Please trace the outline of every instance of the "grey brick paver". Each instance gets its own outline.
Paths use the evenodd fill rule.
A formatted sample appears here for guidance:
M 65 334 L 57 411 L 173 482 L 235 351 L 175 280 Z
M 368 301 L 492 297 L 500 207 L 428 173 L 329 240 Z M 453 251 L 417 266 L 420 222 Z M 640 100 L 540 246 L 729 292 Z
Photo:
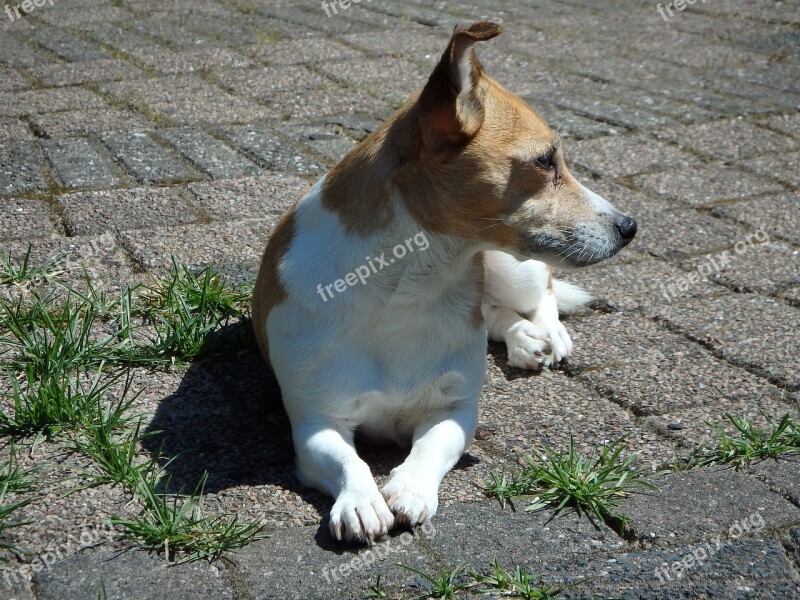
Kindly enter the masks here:
M 111 160 L 103 155 L 84 138 L 70 140 L 58 141 L 44 141 L 42 145 L 49 161 L 64 187 L 75 188 L 110 187 L 119 184 L 121 180 L 120 173 Z
M 58 196 L 56 200 L 62 207 L 66 226 L 72 235 L 102 234 L 111 230 L 130 230 L 191 223 L 201 221 L 201 216 L 189 199 L 188 195 L 175 188 L 136 188 L 132 189 L 70 194 Z
M 20 141 L 12 140 L 0 140 L 0 194 L 8 195 L 17 194 L 25 192 L 42 191 L 47 188 L 37 147 L 33 142 Z
M 118 160 L 140 181 L 144 183 L 165 183 L 199 178 L 196 172 L 176 157 L 170 154 L 144 132 L 135 132 L 131 133 L 110 133 L 101 135 L 101 139 L 114 156 Z
M 192 129 L 160 129 L 157 134 L 167 141 L 198 168 L 214 179 L 233 178 L 243 177 L 257 174 L 261 169 L 242 155 L 204 131 Z
M 109 598 L 361 598 L 380 573 L 389 598 L 406 599 L 425 593 L 422 579 L 393 565 L 399 561 L 433 572 L 465 563 L 485 572 L 494 558 L 511 569 L 518 563 L 553 584 L 582 582 L 565 597 L 649 597 L 800 598 L 800 463 L 793 459 L 721 471 L 702 469 L 655 477 L 653 471 L 682 462 L 697 444 L 707 443 L 725 413 L 749 417 L 759 428 L 798 408 L 800 303 L 798 202 L 800 146 L 800 50 L 796 2 L 696 2 L 664 22 L 653 3 L 636 0 L 470 0 L 463 3 L 362 0 L 328 18 L 320 3 L 303 0 L 57 0 L 12 23 L 0 4 L 0 250 L 20 259 L 30 248 L 34 265 L 63 252 L 70 281 L 80 281 L 84 264 L 106 290 L 130 285 L 171 267 L 171 257 L 195 270 L 211 263 L 234 282 L 253 278 L 270 233 L 283 212 L 426 80 L 458 20 L 500 16 L 507 32 L 476 50 L 488 73 L 534 106 L 563 137 L 566 162 L 583 183 L 637 219 L 640 229 L 632 245 L 610 262 L 557 277 L 585 286 L 597 299 L 587 313 L 564 319 L 576 349 L 562 369 L 534 376 L 508 367 L 504 345 L 491 342 L 476 441 L 442 485 L 435 531 L 388 540 L 383 560 L 331 542 L 324 519 L 332 502 L 296 483 L 289 423 L 280 407 L 280 392 L 254 352 L 165 372 L 136 372 L 145 392 L 137 401 L 154 414 L 150 429 L 163 430 L 170 474 L 190 488 L 205 469 L 210 472 L 205 508 L 267 523 L 272 536 L 215 562 L 165 568 L 162 557 L 106 545 L 74 554 L 10 589 L 24 600 L 96 598 L 103 580 Z M 476 482 L 548 444 L 562 450 L 570 437 L 585 452 L 621 435 L 660 490 L 622 500 L 632 524 L 627 536 L 571 513 L 528 513 L 523 499 L 511 510 L 484 498 Z M 59 513 L 96 493 L 33 506 L 33 522 L 18 529 L 32 558 L 80 526 L 77 515 Z M 711 541 L 752 510 L 764 517 L 765 528 L 730 540 L 678 579 L 657 576 Z M 404 456 L 401 450 L 363 450 L 380 483 Z M 738 248 L 762 229 L 771 243 Z M 726 251 L 735 259 L 708 270 Z M 147 438 L 146 450 L 157 453 L 159 444 Z
M 49 236 L 56 233 L 44 206 L 40 201 L 32 200 L 21 200 L 13 199 L 0 200 L 0 239 L 4 240 L 15 239 L 24 239 Z

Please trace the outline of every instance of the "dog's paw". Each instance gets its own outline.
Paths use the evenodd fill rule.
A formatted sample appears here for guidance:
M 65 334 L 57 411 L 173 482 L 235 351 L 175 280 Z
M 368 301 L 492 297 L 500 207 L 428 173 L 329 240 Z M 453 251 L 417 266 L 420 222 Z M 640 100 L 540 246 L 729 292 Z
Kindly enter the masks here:
M 557 365 L 571 354 L 573 346 L 572 340 L 563 324 L 557 318 L 551 319 L 534 320 L 533 324 L 537 327 L 545 332 L 550 341 L 550 350 L 545 354 L 543 364 L 548 367 L 552 367 Z
M 339 541 L 343 539 L 350 543 L 354 541 L 368 543 L 385 536 L 394 524 L 394 516 L 380 492 L 376 488 L 372 490 L 344 490 L 337 498 L 331 511 L 329 525 L 332 537 Z
M 526 320 L 521 320 L 510 327 L 506 334 L 506 341 L 509 366 L 523 369 L 540 370 L 542 366 L 548 364 L 547 358 L 552 353 L 551 339 L 548 333 L 543 329 Z
M 381 491 L 386 502 L 393 512 L 398 523 L 412 526 L 416 526 L 430 520 L 435 514 L 438 508 L 438 484 L 427 480 L 425 476 L 415 472 L 398 467 L 392 471 L 392 477 Z

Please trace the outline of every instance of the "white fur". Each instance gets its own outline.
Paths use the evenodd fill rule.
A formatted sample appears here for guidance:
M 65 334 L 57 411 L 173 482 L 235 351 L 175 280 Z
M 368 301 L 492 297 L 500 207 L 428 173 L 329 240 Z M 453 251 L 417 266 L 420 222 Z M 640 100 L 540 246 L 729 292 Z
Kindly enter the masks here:
M 421 232 L 398 197 L 394 199 L 395 218 L 390 227 L 365 238 L 346 233 L 337 216 L 322 205 L 322 178 L 299 203 L 294 219 L 295 235 L 279 267 L 279 278 L 289 298 L 272 309 L 266 323 L 271 363 L 280 382 L 286 409 L 291 421 L 301 481 L 336 497 L 330 519 L 331 532 L 336 538 L 372 540 L 386 533 L 396 517 L 413 525 L 424 522 L 437 512 L 439 484 L 470 444 L 477 424 L 478 403 L 486 371 L 486 327 L 470 325 L 470 317 L 482 293 L 475 285 L 473 256 L 482 249 L 477 242 L 427 234 L 428 248 L 417 250 L 326 301 L 317 292 L 318 284 L 325 286 Z M 547 273 L 542 262 L 519 262 L 503 252 L 486 252 L 487 298 L 484 308 L 492 338 L 506 340 L 513 365 L 532 369 L 560 360 L 571 351 L 571 342 L 559 322 L 555 296 L 547 292 Z M 408 458 L 394 470 L 390 480 L 380 492 L 367 465 L 357 454 L 352 441 L 357 430 L 369 438 L 412 444 Z

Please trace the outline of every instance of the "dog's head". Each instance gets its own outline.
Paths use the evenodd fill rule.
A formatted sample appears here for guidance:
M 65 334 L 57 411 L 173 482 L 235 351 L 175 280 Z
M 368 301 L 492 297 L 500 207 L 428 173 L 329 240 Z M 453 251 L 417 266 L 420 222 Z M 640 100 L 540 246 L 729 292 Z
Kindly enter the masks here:
M 610 257 L 632 240 L 636 232 L 636 222 L 579 183 L 568 170 L 561 141 L 540 116 L 518 97 L 504 89 L 485 73 L 473 50 L 476 42 L 493 38 L 501 33 L 500 25 L 488 20 L 456 28 L 446 51 L 415 103 L 421 147 L 416 167 L 425 184 L 435 187 L 436 202 L 411 207 L 412 212 L 430 229 L 477 239 L 521 257 L 538 259 L 549 263 L 576 266 L 588 265 Z M 425 197 L 409 190 L 405 197 Z

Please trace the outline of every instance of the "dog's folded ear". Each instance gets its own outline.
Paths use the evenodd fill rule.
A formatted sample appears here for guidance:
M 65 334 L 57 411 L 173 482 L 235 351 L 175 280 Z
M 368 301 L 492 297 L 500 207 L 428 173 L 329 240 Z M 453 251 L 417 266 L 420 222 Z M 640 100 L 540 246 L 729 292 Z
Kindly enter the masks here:
M 446 50 L 422 92 L 419 100 L 421 110 L 420 123 L 424 140 L 433 147 L 438 147 L 445 143 L 462 143 L 476 134 L 483 123 L 485 86 L 483 80 L 483 69 L 474 52 L 475 43 L 497 37 L 502 31 L 499 21 L 479 21 L 471 24 L 461 24 L 457 25 Z

